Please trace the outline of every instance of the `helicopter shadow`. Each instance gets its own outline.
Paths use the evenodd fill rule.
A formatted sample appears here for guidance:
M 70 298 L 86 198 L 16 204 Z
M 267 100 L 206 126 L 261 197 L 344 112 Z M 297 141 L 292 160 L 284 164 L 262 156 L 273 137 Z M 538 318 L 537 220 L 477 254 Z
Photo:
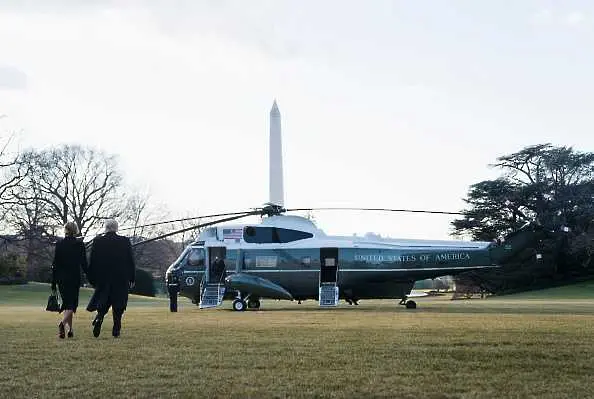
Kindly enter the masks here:
M 397 305 L 376 305 L 372 304 L 368 305 L 363 304 L 333 307 L 318 307 L 309 305 L 281 306 L 264 307 L 260 309 L 248 309 L 241 313 L 291 313 L 295 312 L 306 313 L 320 313 L 329 312 L 341 314 L 371 312 L 369 313 L 394 314 L 502 314 L 514 315 L 528 314 L 551 315 L 560 314 L 583 315 L 594 315 L 594 307 L 591 303 L 587 304 L 574 304 L 570 306 L 553 302 L 544 304 L 518 303 L 508 303 L 504 304 L 498 303 L 480 302 L 482 303 L 451 303 L 425 306 L 421 303 L 416 309 L 407 309 L 403 306 Z M 218 309 L 224 312 L 236 312 L 231 308 Z

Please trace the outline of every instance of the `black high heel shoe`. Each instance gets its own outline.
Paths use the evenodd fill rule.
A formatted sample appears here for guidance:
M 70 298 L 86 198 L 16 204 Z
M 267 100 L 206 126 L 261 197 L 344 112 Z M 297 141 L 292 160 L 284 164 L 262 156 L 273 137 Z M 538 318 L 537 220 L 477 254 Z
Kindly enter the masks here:
M 68 338 L 73 338 L 74 335 L 72 330 L 69 330 L 67 334 Z
M 94 337 L 99 337 L 101 331 L 101 327 L 103 320 L 103 316 L 97 316 L 93 321 L 92 323 L 93 327 L 93 333 Z
M 58 326 L 59 330 L 59 335 L 58 335 L 60 339 L 64 339 L 65 337 L 65 332 L 64 323 L 62 322 L 60 322 Z

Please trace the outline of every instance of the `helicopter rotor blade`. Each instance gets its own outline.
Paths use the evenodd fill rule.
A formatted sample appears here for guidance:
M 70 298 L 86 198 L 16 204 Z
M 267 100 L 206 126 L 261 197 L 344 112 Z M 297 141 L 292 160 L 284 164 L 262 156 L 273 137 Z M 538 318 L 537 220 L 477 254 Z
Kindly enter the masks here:
M 224 222 L 235 220 L 246 217 L 260 214 L 260 211 L 255 211 L 251 212 L 245 212 L 240 215 L 237 215 L 200 224 L 181 229 L 151 238 L 145 240 L 131 245 L 134 247 L 154 241 L 158 240 L 174 235 L 199 228 L 213 225 Z
M 373 211 L 395 212 L 412 213 L 445 214 L 454 215 L 464 215 L 464 213 L 460 212 L 439 211 L 429 210 L 395 209 L 391 208 L 366 208 L 344 207 L 321 207 L 319 208 L 297 208 L 283 209 L 279 210 L 279 213 L 285 212 L 296 211 L 330 210 L 350 210 Z M 252 211 L 232 212 L 206 215 L 168 220 L 164 221 L 151 223 L 137 226 L 131 226 L 118 229 L 120 231 L 131 230 L 137 228 L 149 227 L 171 223 L 188 221 L 205 218 L 227 216 L 242 215 L 249 212 L 253 214 L 261 214 L 265 208 L 253 208 L 255 209 Z
M 119 228 L 118 231 L 123 231 L 136 229 L 140 228 L 149 227 L 165 224 L 180 222 L 189 221 L 193 220 L 206 218 L 227 216 L 238 215 L 242 215 L 246 213 L 252 211 L 243 211 L 241 212 L 234 212 L 214 214 L 206 215 L 191 217 L 184 218 L 174 219 L 158 222 L 135 226 L 128 226 L 123 228 Z
M 431 210 L 424 210 L 404 209 L 382 208 L 367 208 L 345 207 L 321 207 L 319 208 L 294 208 L 286 209 L 287 212 L 294 211 L 303 211 L 326 210 L 343 210 L 366 211 L 393 212 L 412 213 L 442 214 L 451 215 L 464 215 L 464 213 L 460 212 L 441 211 Z
M 188 221 L 199 219 L 225 216 L 238 215 L 242 215 L 248 212 L 253 212 L 251 211 L 243 211 L 239 212 L 229 212 L 225 213 L 213 214 L 191 217 L 175 219 L 168 220 L 141 225 L 135 226 L 128 226 L 118 229 L 119 232 L 124 231 L 143 228 L 155 226 L 172 223 Z M 85 243 L 88 246 L 95 236 L 94 234 L 91 239 Z M 89 235 L 81 237 L 83 239 L 90 236 Z
M 444 211 L 430 210 L 401 209 L 389 208 L 373 208 L 351 207 L 333 207 L 299 208 L 283 208 L 269 205 L 261 208 L 254 208 L 250 211 L 222 213 L 175 219 L 141 225 L 133 227 L 125 227 L 118 230 L 121 231 L 130 230 L 136 228 L 148 227 L 171 223 L 207 218 L 225 216 L 231 216 L 226 218 L 191 226 L 161 235 L 133 244 L 133 247 L 181 233 L 199 228 L 214 225 L 220 223 L 239 219 L 244 217 L 258 215 L 262 216 L 267 215 L 269 216 L 286 212 L 327 210 L 358 211 L 395 212 L 408 213 L 421 213 L 434 214 L 457 215 L 465 215 L 469 213 Z M 92 239 L 85 245 L 90 246 Z

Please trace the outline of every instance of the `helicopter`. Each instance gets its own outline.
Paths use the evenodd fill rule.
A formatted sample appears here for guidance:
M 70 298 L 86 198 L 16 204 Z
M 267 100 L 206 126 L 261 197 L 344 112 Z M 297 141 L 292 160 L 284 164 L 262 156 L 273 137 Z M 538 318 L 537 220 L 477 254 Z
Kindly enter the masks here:
M 270 113 L 270 187 L 270 201 L 263 206 L 246 211 L 203 216 L 202 218 L 224 217 L 147 240 L 143 243 L 198 228 L 203 229 L 192 243 L 188 245 L 166 271 L 165 280 L 170 297 L 170 311 L 177 312 L 177 295 L 187 297 L 201 309 L 219 307 L 225 299 L 232 300 L 232 310 L 240 312 L 249 309 L 261 309 L 261 299 L 273 299 L 294 301 L 317 300 L 320 307 L 337 307 L 341 298 L 353 306 L 363 299 L 395 299 L 408 309 L 416 309 L 417 303 L 409 298 L 415 281 L 497 267 L 511 261 L 527 248 L 533 246 L 542 236 L 543 230 L 537 223 L 529 223 L 497 242 L 449 240 L 427 240 L 329 236 L 307 218 L 290 214 L 291 212 L 327 209 L 450 214 L 461 213 L 402 209 L 366 208 L 284 208 L 280 114 L 275 100 Z M 254 215 L 262 216 L 261 223 L 221 224 Z

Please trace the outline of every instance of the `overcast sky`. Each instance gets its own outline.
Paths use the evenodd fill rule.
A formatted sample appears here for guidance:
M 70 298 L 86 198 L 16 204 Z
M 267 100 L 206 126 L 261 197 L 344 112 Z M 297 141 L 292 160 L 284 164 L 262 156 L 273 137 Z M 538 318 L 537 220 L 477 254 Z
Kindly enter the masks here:
M 151 189 L 154 202 L 163 203 L 176 215 L 239 210 L 259 206 L 268 200 L 268 113 L 275 97 L 282 115 L 286 207 L 349 206 L 460 210 L 469 185 L 499 175 L 487 166 L 499 156 L 520 150 L 524 146 L 546 142 L 594 152 L 594 3 L 590 1 L 221 1 L 0 1 L 0 116 L 0 131 L 19 131 L 22 148 L 75 143 L 93 146 L 118 155 L 125 178 L 132 186 Z M 443 239 L 449 235 L 451 217 L 439 216 L 317 212 L 317 225 L 330 234 L 363 234 L 370 231 L 395 237 Z

